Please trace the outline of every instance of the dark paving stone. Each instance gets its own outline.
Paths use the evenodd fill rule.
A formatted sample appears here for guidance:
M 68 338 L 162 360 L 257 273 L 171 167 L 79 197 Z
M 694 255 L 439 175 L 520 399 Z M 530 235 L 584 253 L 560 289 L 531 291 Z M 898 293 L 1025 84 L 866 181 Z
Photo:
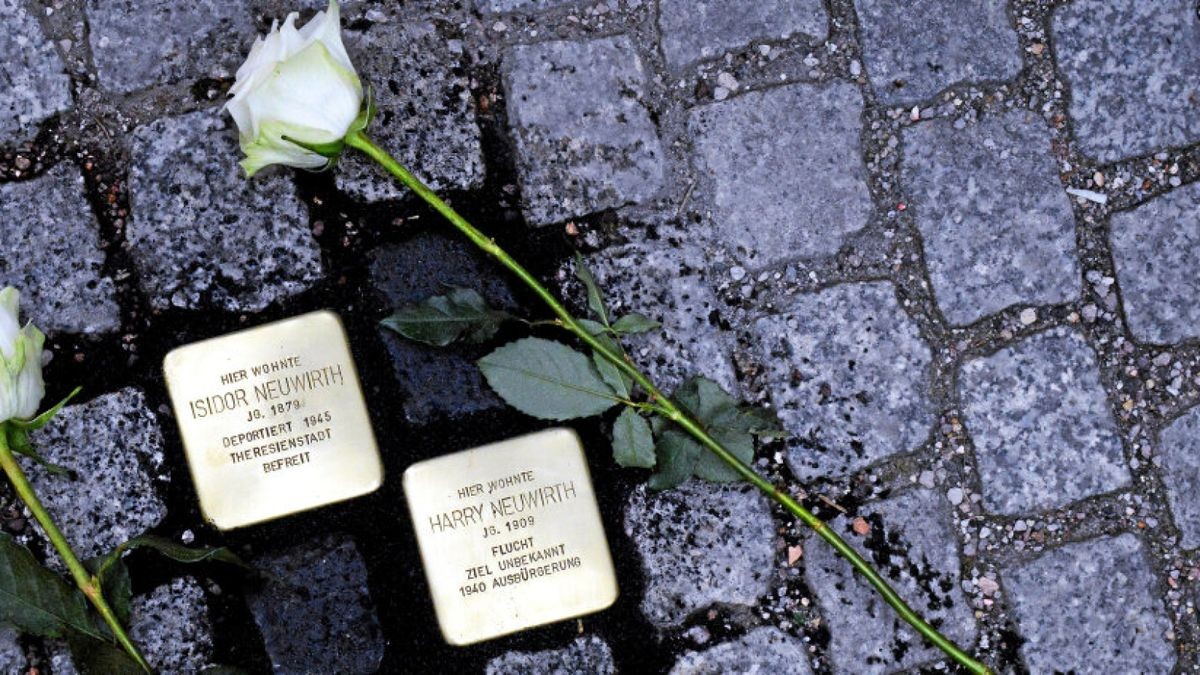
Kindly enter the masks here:
M 431 296 L 444 294 L 449 286 L 461 286 L 479 291 L 492 307 L 515 309 L 515 301 L 499 267 L 475 252 L 471 245 L 451 235 L 421 233 L 404 242 L 378 249 L 371 255 L 371 277 L 375 288 L 392 308 L 416 304 Z M 402 405 L 405 416 L 411 422 L 425 424 L 442 417 L 455 417 L 504 406 L 503 402 L 488 387 L 475 361 L 490 351 L 487 347 L 456 345 L 451 348 L 438 348 L 421 345 L 381 327 L 381 334 L 391 358 L 397 383 L 404 397 Z
M 253 561 L 254 566 L 269 575 L 269 580 L 263 588 L 247 597 L 247 602 L 261 633 L 275 675 L 307 675 L 313 673 L 367 674 L 376 672 L 383 658 L 385 643 L 369 592 L 366 567 L 352 539 L 343 535 L 330 535 L 292 548 L 280 554 Z

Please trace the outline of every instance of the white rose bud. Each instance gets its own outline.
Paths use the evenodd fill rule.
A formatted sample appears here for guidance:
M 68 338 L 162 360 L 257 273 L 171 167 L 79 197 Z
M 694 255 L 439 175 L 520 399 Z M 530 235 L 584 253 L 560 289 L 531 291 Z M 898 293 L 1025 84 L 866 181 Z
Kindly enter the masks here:
M 19 293 L 15 288 L 5 287 L 0 293 L 0 423 L 13 419 L 30 419 L 36 414 L 45 393 L 41 364 L 44 335 L 30 323 L 21 328 L 18 317 Z
M 336 0 L 331 0 L 327 10 L 319 13 L 301 29 L 295 29 L 296 13 L 289 14 L 281 27 L 276 23 L 269 34 L 257 38 L 245 63 L 238 69 L 230 100 L 225 106 L 239 129 L 241 150 L 247 155 L 240 163 L 249 177 L 272 163 L 312 169 L 326 166 L 340 148 L 342 141 L 362 111 L 363 87 L 341 41 L 339 10 Z

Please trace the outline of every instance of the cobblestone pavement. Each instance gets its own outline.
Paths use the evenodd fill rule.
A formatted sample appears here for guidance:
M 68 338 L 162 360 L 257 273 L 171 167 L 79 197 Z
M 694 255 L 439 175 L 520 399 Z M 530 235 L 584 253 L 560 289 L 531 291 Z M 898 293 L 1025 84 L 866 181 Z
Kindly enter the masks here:
M 541 275 L 571 290 L 570 251 L 582 249 L 617 304 L 662 319 L 667 332 L 642 338 L 632 352 L 669 386 L 697 372 L 778 411 L 792 438 L 759 449 L 757 465 L 806 500 L 948 633 L 1002 672 L 1200 672 L 1200 182 L 1200 4 L 1195 0 L 420 0 L 404 3 L 362 0 L 344 8 L 349 51 L 381 96 L 377 137 Z M 218 108 L 252 36 L 294 7 L 280 0 L 0 0 L 0 282 L 24 287 L 33 319 L 49 330 L 51 397 L 82 383 L 87 393 L 37 443 L 74 474 L 34 478 L 87 554 L 144 530 L 199 544 L 228 544 L 271 575 L 265 584 L 220 567 L 186 568 L 134 553 L 134 634 L 166 671 L 195 673 L 208 663 L 237 663 L 254 672 L 856 673 L 950 671 L 809 533 L 746 488 L 695 484 L 658 496 L 639 486 L 645 474 L 612 468 L 599 421 L 582 424 L 623 589 L 618 605 L 601 614 L 463 649 L 444 646 L 437 633 L 397 479 L 410 462 L 540 427 L 499 404 L 471 364 L 487 348 L 434 351 L 380 333 L 377 320 L 449 282 L 479 287 L 493 303 L 536 313 L 537 304 L 360 159 L 348 158 L 334 175 L 273 171 L 249 184 L 237 175 L 234 133 Z M 375 496 L 225 535 L 202 525 L 159 370 L 164 353 L 183 343 L 325 306 L 346 318 L 390 476 Z M 64 646 L 0 632 L 0 670 L 74 673 Z M 47 550 L 6 491 L 0 524 L 44 556 Z

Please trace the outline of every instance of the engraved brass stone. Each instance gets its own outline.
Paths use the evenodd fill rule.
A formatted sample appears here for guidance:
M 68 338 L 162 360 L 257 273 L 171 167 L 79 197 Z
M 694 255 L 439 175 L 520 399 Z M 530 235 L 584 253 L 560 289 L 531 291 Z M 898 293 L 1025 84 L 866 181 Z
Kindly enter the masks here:
M 203 515 L 222 530 L 237 528 L 370 493 L 382 483 L 382 464 L 343 326 L 335 313 L 320 311 L 176 348 L 165 357 L 164 373 Z
M 576 434 L 567 428 L 549 430 L 420 462 L 406 469 L 404 488 L 441 631 L 448 644 L 466 645 L 532 627 L 605 609 L 615 602 L 618 591 L 612 562 L 582 446 Z

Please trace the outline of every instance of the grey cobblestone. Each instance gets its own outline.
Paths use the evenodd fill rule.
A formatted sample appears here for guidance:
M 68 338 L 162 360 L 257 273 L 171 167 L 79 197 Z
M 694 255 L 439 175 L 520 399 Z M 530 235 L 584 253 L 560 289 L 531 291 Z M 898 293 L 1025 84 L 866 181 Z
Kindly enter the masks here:
M 254 21 L 249 0 L 198 0 L 178 4 L 170 0 L 87 0 L 86 6 L 92 55 L 102 84 L 106 89 L 123 93 L 155 85 L 187 79 L 229 77 L 233 75 L 254 33 Z
M 1105 162 L 1200 140 L 1200 118 L 1195 112 L 1200 102 L 1200 52 L 1193 47 L 1200 41 L 1200 21 L 1192 0 L 1165 0 L 1145 3 L 1138 0 L 1083 0 L 1060 7 L 1054 14 L 1053 28 L 1058 63 L 1071 88 L 1070 114 L 1076 126 L 1076 138 L 1084 151 Z
M 799 295 L 785 314 L 760 319 L 753 327 L 767 374 L 766 384 L 783 424 L 793 437 L 787 463 L 801 480 L 844 476 L 892 454 L 913 450 L 926 439 L 935 417 L 929 400 L 931 355 L 916 327 L 896 301 L 894 287 L 888 282 L 840 285 L 823 291 Z
M 766 627 L 753 630 L 738 640 L 725 643 L 701 652 L 688 652 L 681 656 L 672 669 L 669 675 L 757 675 L 761 673 L 777 673 L 791 675 L 808 675 L 812 672 L 807 661 L 806 648 L 803 642 L 775 628 Z
M 512 310 L 515 304 L 510 287 L 488 260 L 484 261 L 462 240 L 444 235 L 422 233 L 404 242 L 378 249 L 373 253 L 370 268 L 374 287 L 392 310 L 418 303 L 431 296 L 444 294 L 449 285 L 469 287 L 481 292 L 490 306 Z M 381 334 L 391 359 L 397 383 L 404 395 L 402 406 L 406 419 L 423 425 L 442 417 L 457 417 L 499 407 L 504 405 L 486 384 L 474 360 L 487 352 L 482 350 L 472 356 L 469 348 L 443 349 L 424 346 L 405 339 L 387 329 L 380 328 Z
M 975 442 L 985 506 L 998 513 L 1011 514 L 1062 507 L 1070 502 L 1129 484 L 1130 478 L 1124 462 L 1121 443 L 1101 382 L 1095 354 L 1076 331 L 1060 328 L 1029 337 L 988 357 L 969 362 L 962 368 L 961 385 L 965 423 Z
M 871 528 L 864 537 L 853 532 L 851 519 L 844 517 L 831 525 L 882 574 L 913 607 L 957 645 L 971 645 L 976 632 L 973 614 L 960 587 L 958 549 L 948 503 L 936 491 L 914 490 L 865 507 L 858 512 Z M 858 574 L 828 546 L 815 541 L 815 535 L 809 537 L 806 552 L 805 575 L 827 618 L 831 636 L 830 653 L 836 673 L 887 673 L 936 660 L 941 654 L 899 619 Z
M 699 59 L 714 57 L 729 49 L 745 47 L 755 40 L 778 40 L 796 33 L 803 33 L 819 39 L 824 37 L 827 19 L 820 0 L 765 0 L 749 3 L 732 0 L 659 0 L 659 25 L 662 36 L 662 49 L 668 63 L 675 68 Z
M 896 2 L 892 0 L 855 0 L 862 32 L 863 51 L 867 74 L 879 99 L 888 103 L 922 100 L 955 83 L 1010 79 L 1019 72 L 1021 63 L 1016 34 L 1010 24 L 1005 3 L 988 0 L 918 0 L 910 2 Z
M 1195 407 L 1168 425 L 1160 434 L 1160 452 L 1163 478 L 1176 523 L 1182 534 L 1181 544 L 1186 548 L 1200 547 L 1200 407 Z
M 156 492 L 155 481 L 159 476 L 147 473 L 159 471 L 163 462 L 164 442 L 157 420 L 148 408 L 142 390 L 127 388 L 83 404 L 68 406 L 46 427 L 34 435 L 33 445 L 48 461 L 74 472 L 72 476 L 56 476 L 33 464 L 28 469 L 31 483 L 78 555 L 85 559 L 111 551 L 118 545 L 158 524 L 166 515 L 166 506 Z M 48 560 L 59 566 L 57 555 L 47 541 L 45 547 Z
M 774 562 L 774 527 L 766 497 L 746 486 L 721 486 L 693 479 L 679 488 L 659 493 L 650 493 L 643 484 L 634 491 L 627 506 L 624 525 L 627 536 L 631 537 L 641 557 L 647 583 L 641 606 L 643 614 L 656 626 L 679 625 L 692 613 L 714 604 L 752 605 L 767 592 Z
M 663 155 L 657 131 L 646 107 L 644 89 L 648 74 L 628 37 L 620 36 L 580 42 L 552 42 L 514 47 L 506 56 L 503 69 L 509 120 L 516 141 L 517 163 L 527 217 L 531 223 L 541 225 L 645 200 L 655 195 L 663 180 Z
M 26 673 L 28 662 L 19 641 L 19 633 L 14 629 L 6 627 L 0 629 L 0 671 L 8 673 Z
M 912 193 L 914 217 L 922 236 L 926 259 L 939 306 L 951 324 L 967 324 L 1016 303 L 1045 304 L 1065 302 L 1077 298 L 1080 279 L 1072 211 L 1051 154 L 1051 133 L 1039 117 L 1026 111 L 986 118 L 960 130 L 949 120 L 918 124 L 907 132 L 903 177 Z
M 100 247 L 99 225 L 88 206 L 83 178 L 78 169 L 64 160 L 43 176 L 28 181 L 0 184 L 0 286 L 12 285 L 22 290 L 26 309 L 43 330 L 94 334 L 115 331 L 120 326 L 120 314 L 112 281 L 103 275 L 104 255 Z
M 38 124 L 52 115 L 66 110 L 71 105 L 71 88 L 61 60 L 50 41 L 46 39 L 34 15 L 27 10 L 22 0 L 0 0 L 0 80 L 5 86 L 0 89 L 0 144 L 19 142 L 32 138 Z
M 330 535 L 321 539 L 305 543 L 281 553 L 254 561 L 254 566 L 270 575 L 270 581 L 260 590 L 247 597 L 248 605 L 261 633 L 275 675 L 305 675 L 316 672 L 376 673 L 384 654 L 385 643 L 369 592 L 366 566 L 352 538 L 342 535 Z
M 232 159 L 238 156 L 236 135 L 213 109 L 155 121 L 133 133 L 132 167 L 130 171 L 131 215 L 127 230 L 128 246 L 141 275 L 140 282 L 153 307 L 216 307 L 233 311 L 258 310 L 282 298 L 307 289 L 322 276 L 321 252 L 308 229 L 306 212 L 288 175 L 274 168 L 248 181 Z
M 131 604 L 130 635 L 143 650 L 148 660 L 161 672 L 191 675 L 202 672 L 211 663 L 213 643 L 206 596 L 199 583 L 193 577 L 184 577 L 159 586 L 146 594 L 135 597 Z
M 697 108 L 690 113 L 689 130 L 695 138 L 696 164 L 702 180 L 696 194 L 706 195 L 711 203 L 712 235 L 717 245 L 728 248 L 740 262 L 758 268 L 791 257 L 816 257 L 836 253 L 844 235 L 862 228 L 872 210 L 860 145 L 862 98 L 857 88 L 847 84 L 814 85 L 796 84 L 744 95 Z
M 1164 636 L 1171 629 L 1151 584 L 1152 574 L 1143 545 L 1134 535 L 1127 534 L 1068 545 L 1025 564 L 1003 572 L 1025 640 L 1020 649 L 1030 672 L 1052 672 L 1169 673 L 1176 659 L 1173 648 Z
M 661 249 L 639 244 L 633 244 L 606 250 L 591 257 L 587 263 L 604 291 L 611 310 L 618 316 L 630 312 L 638 312 L 662 323 L 662 328 L 645 335 L 625 337 L 623 342 L 634 359 L 664 391 L 671 391 L 689 377 L 701 375 L 718 382 L 727 392 L 737 392 L 738 384 L 732 361 L 733 337 L 728 331 L 722 305 L 705 280 L 704 275 L 681 260 L 678 249 Z
M 486 675 L 523 675 L 534 673 L 541 675 L 611 675 L 616 672 L 611 650 L 606 642 L 597 636 L 580 637 L 563 649 L 557 649 L 534 652 L 509 652 L 488 662 L 485 671 Z
M 1200 276 L 1194 272 L 1200 268 L 1200 183 L 1194 183 L 1159 197 L 1131 211 L 1113 215 L 1111 221 L 1113 255 L 1126 316 L 1131 331 L 1138 340 L 1156 343 L 1168 343 L 1200 337 Z
M 363 30 L 346 31 L 343 39 L 364 83 L 371 85 L 378 111 L 371 138 L 435 190 L 478 188 L 483 182 L 484 170 L 479 129 L 474 120 L 475 107 L 463 69 L 463 40 L 443 38 L 432 18 L 410 10 L 399 9 L 374 17 L 378 20 Z M 358 153 L 346 153 L 335 174 L 338 188 L 366 202 L 397 198 L 407 193 L 393 178 Z

